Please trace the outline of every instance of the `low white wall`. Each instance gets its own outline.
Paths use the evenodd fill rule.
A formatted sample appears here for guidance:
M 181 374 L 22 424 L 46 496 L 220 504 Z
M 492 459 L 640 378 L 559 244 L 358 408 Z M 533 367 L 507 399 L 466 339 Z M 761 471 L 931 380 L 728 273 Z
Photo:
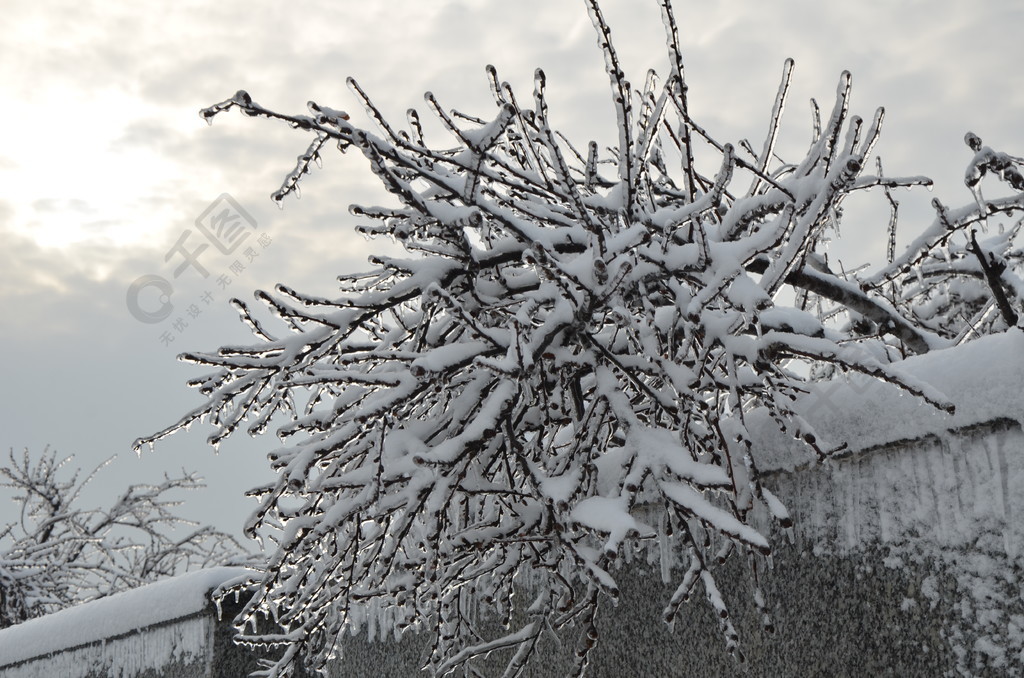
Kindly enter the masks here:
M 0 631 L 0 674 L 5 678 L 56 677 L 63 678 L 189 678 L 213 675 L 214 641 L 218 623 L 208 594 L 216 586 L 246 574 L 243 568 L 210 568 L 104 598 L 23 623 Z
M 56 651 L 0 667 L 0 674 L 6 678 L 40 678 L 46 676 L 65 678 L 142 678 L 150 676 L 165 678 L 197 678 L 211 676 L 212 638 L 216 622 L 212 615 L 206 612 L 152 626 L 140 628 L 126 634 Z

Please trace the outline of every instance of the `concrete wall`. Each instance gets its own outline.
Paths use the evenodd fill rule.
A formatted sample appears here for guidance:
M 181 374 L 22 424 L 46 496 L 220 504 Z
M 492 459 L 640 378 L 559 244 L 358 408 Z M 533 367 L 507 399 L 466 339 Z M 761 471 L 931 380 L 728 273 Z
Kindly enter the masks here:
M 48 676 L 67 678 L 188 678 L 210 676 L 211 652 L 211 640 L 215 624 L 212 615 L 199 613 L 86 644 L 70 647 L 0 667 L 0 676 L 7 678 L 40 678 Z
M 0 665 L 0 677 L 5 678 L 239 678 L 258 669 L 257 656 L 252 652 L 232 642 L 234 631 L 229 622 L 241 607 L 227 602 L 220 616 L 212 603 L 196 613 L 183 617 L 136 629 L 128 633 L 101 638 L 89 643 L 61 649 L 20 661 Z M 4 634 L 0 632 L 0 643 Z
M 241 676 L 256 668 L 255 657 L 230 642 L 226 625 L 219 621 L 209 594 L 216 586 L 248 574 L 243 568 L 220 567 L 190 573 L 80 605 L 0 630 L 0 676 L 7 678 L 52 677 L 57 678 L 190 678 L 212 676 Z M 233 610 L 225 609 L 225 615 L 233 615 Z

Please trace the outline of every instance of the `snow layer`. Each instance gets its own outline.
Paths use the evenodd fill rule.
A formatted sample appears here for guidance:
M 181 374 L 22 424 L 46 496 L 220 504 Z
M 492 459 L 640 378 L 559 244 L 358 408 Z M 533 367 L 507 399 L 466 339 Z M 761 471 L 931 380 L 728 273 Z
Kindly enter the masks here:
M 101 667 L 112 676 L 130 675 L 141 668 L 158 668 L 173 660 L 208 652 L 208 625 L 212 620 L 197 618 L 139 633 L 141 629 L 197 615 L 209 606 L 211 590 L 229 581 L 245 576 L 250 571 L 236 567 L 219 567 L 193 572 L 87 603 L 17 625 L 0 631 L 0 667 L 67 650 L 64 656 L 50 659 L 55 663 L 49 674 L 66 678 L 84 676 Z M 17 668 L 4 668 L 3 676 L 15 676 Z M 31 676 L 32 665 L 23 665 Z M 101 642 L 112 638 L 118 638 L 112 642 Z
M 1014 329 L 1000 334 L 987 336 L 963 345 L 912 357 L 892 366 L 898 370 L 937 389 L 956 405 L 956 412 L 951 415 L 934 408 L 921 399 L 890 384 L 858 374 L 841 377 L 815 385 L 798 403 L 795 409 L 812 425 L 821 448 L 828 449 L 846 443 L 846 455 L 898 442 L 938 435 L 1001 419 L 1020 422 L 1024 417 L 1024 402 L 1020 397 L 1024 376 L 1024 331 Z M 756 438 L 760 443 L 755 451 L 762 470 L 789 470 L 815 462 L 814 453 L 804 445 L 781 434 L 766 416 L 762 419 Z

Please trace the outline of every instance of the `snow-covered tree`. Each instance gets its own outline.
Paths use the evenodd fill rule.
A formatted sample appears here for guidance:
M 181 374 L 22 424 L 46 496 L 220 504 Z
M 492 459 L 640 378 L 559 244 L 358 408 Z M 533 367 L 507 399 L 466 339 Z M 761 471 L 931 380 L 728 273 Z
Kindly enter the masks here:
M 27 450 L 19 457 L 9 452 L 9 463 L 0 467 L 0 486 L 12 491 L 19 519 L 0 526 L 0 628 L 188 570 L 226 562 L 244 556 L 244 549 L 229 535 L 207 526 L 200 527 L 174 513 L 182 501 L 174 495 L 203 486 L 200 478 L 191 473 L 165 478 L 157 484 L 134 484 L 126 488 L 107 508 L 83 508 L 80 494 L 105 463 L 83 478 L 80 470 L 71 470 L 72 456 L 60 457 L 48 448 L 36 459 Z
M 984 145 L 978 136 L 969 132 L 964 139 L 973 154 L 965 173 L 965 182 L 975 200 L 962 209 L 950 210 L 938 197 L 931 200 L 937 216 L 931 226 L 913 240 L 904 252 L 896 258 L 894 249 L 896 204 L 891 193 L 886 193 L 895 210 L 890 229 L 889 264 L 858 278 L 860 284 L 887 297 L 899 309 L 899 313 L 956 345 L 978 335 L 1004 330 L 1017 324 L 1017 312 L 1024 297 L 1024 283 L 1020 276 L 1024 254 L 1015 241 L 1023 221 L 1020 216 L 1024 178 L 1018 168 L 1024 165 L 1024 159 L 998 152 Z M 990 172 L 1009 193 L 987 201 L 981 190 L 983 177 Z M 980 242 L 977 229 L 983 230 Z
M 872 155 L 884 118 L 880 109 L 869 122 L 849 113 L 851 75 L 842 74 L 830 113 L 817 115 L 807 154 L 791 163 L 776 158 L 776 145 L 793 66 L 787 61 L 761 148 L 719 142 L 690 115 L 679 36 L 669 0 L 661 0 L 670 63 L 667 80 L 650 72 L 639 91 L 626 79 L 597 0 L 587 0 L 610 83 L 617 124 L 615 146 L 579 145 L 549 124 L 545 74 L 539 69 L 527 104 L 488 66 L 495 111 L 481 117 L 447 110 L 428 92 L 425 103 L 451 135 L 439 145 L 425 140 L 417 112 L 409 110 L 407 130 L 387 122 L 354 79 L 348 83 L 377 130 L 357 126 L 346 113 L 310 101 L 308 115 L 285 115 L 262 107 L 244 91 L 201 112 L 206 120 L 235 107 L 248 116 L 281 120 L 314 137 L 274 199 L 284 200 L 329 146 L 361 153 L 396 202 L 386 207 L 352 206 L 363 234 L 400 243 L 408 256 L 371 256 L 372 271 L 341 276 L 338 295 L 322 299 L 283 286 L 255 294 L 276 320 L 234 300 L 257 342 L 182 357 L 214 371 L 192 382 L 206 401 L 166 430 L 137 442 L 140 447 L 201 420 L 213 425 L 213 446 L 242 427 L 257 437 L 273 426 L 282 445 L 269 455 L 277 481 L 254 492 L 261 501 L 246 530 L 273 538 L 276 548 L 238 623 L 246 642 L 283 648 L 267 675 L 287 675 L 300 658 L 322 668 L 344 633 L 372 611 L 402 630 L 413 628 L 433 634 L 429 672 L 475 674 L 480 656 L 507 649 L 507 676 L 519 675 L 546 629 L 577 628 L 576 666 L 582 676 L 597 638 L 599 601 L 618 597 L 615 563 L 631 545 L 648 543 L 677 589 L 665 603 L 665 622 L 698 589 L 715 609 L 730 651 L 739 641 L 716 583 L 715 568 L 731 557 L 748 559 L 756 603 L 770 623 L 758 583 L 773 546 L 751 523 L 755 512 L 769 513 L 784 529 L 792 523 L 782 502 L 762 485 L 750 417 L 769 420 L 825 457 L 831 450 L 791 408 L 810 375 L 855 370 L 896 384 L 938 408 L 951 409 L 943 395 L 901 373 L 895 359 L 948 346 L 1007 323 L 989 312 L 997 289 L 1019 304 L 1015 228 L 975 245 L 971 232 L 1024 209 L 1016 160 L 975 143 L 969 178 L 995 172 L 1011 183 L 1013 195 L 952 210 L 937 203 L 937 217 L 906 250 L 873 272 L 843 273 L 832 269 L 825 248 L 838 234 L 846 197 L 874 187 L 897 209 L 892 189 L 930 184 L 926 177 L 886 178 Z M 718 157 L 709 170 L 697 166 L 711 153 Z M 267 633 L 264 617 L 282 627 Z

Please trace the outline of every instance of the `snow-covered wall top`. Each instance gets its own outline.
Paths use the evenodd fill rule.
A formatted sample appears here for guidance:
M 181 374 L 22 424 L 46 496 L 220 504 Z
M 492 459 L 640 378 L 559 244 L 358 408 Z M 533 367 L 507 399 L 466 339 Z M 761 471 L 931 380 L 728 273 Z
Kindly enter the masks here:
M 211 590 L 229 581 L 246 575 L 250 571 L 237 567 L 217 567 L 190 573 L 117 594 L 22 623 L 0 631 L 0 667 L 52 653 L 93 643 L 201 612 L 210 604 L 209 594 Z
M 1014 329 L 1000 334 L 990 335 L 960 346 L 912 357 L 893 366 L 939 390 L 956 405 L 956 412 L 951 415 L 933 408 L 921 399 L 889 384 L 856 374 L 816 384 L 795 408 L 815 428 L 821 448 L 829 449 L 846 443 L 845 453 L 854 453 L 902 441 L 914 440 L 929 436 L 942 436 L 949 432 L 1003 419 L 1021 422 L 1024 418 L 1024 401 L 1020 398 L 1024 379 L 1024 331 Z M 767 420 L 761 428 L 759 460 L 762 470 L 789 470 L 816 462 L 814 453 L 805 446 L 784 436 Z

